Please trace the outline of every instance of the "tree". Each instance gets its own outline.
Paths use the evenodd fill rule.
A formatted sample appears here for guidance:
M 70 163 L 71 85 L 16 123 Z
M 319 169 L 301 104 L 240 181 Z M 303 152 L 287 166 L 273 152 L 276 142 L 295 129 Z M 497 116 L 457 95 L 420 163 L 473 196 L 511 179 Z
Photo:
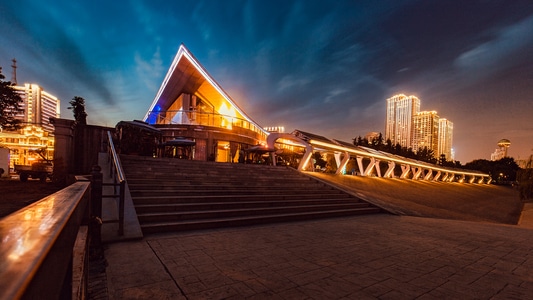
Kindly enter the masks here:
M 525 202 L 529 199 L 533 199 L 533 155 L 531 155 L 527 161 L 524 169 L 520 169 L 517 173 L 518 188 L 521 200 Z
M 512 157 L 505 157 L 501 159 L 496 161 L 489 161 L 485 159 L 479 159 L 465 164 L 464 168 L 468 169 L 481 171 L 489 174 L 495 182 L 500 184 L 504 184 L 515 181 L 517 172 L 520 169 Z
M 378 150 L 383 150 L 384 146 L 384 141 L 381 131 L 377 137 L 373 137 L 371 141 L 369 142 L 372 144 L 372 148 Z
M 77 96 L 75 96 L 69 103 L 71 106 L 67 108 L 73 110 L 74 117 L 77 123 L 79 124 L 86 125 L 86 120 L 87 114 L 85 111 L 85 102 L 84 98 Z
M 437 163 L 437 159 L 434 156 L 434 150 L 425 147 L 421 149 L 420 149 L 416 152 L 415 157 L 418 161 L 419 160 L 435 164 Z
M 22 124 L 21 120 L 17 119 L 16 120 L 16 116 L 24 111 L 22 107 L 23 100 L 17 92 L 13 87 L 13 84 L 9 81 L 4 81 L 5 77 L 2 73 L 2 70 L 0 66 L 0 127 L 7 130 L 16 130 L 20 128 Z
M 317 165 L 321 167 L 319 168 L 325 168 L 327 163 L 327 161 L 323 159 L 321 153 L 317 151 L 318 152 L 313 153 L 313 158 L 315 161 L 315 166 L 313 166 L 313 168 Z

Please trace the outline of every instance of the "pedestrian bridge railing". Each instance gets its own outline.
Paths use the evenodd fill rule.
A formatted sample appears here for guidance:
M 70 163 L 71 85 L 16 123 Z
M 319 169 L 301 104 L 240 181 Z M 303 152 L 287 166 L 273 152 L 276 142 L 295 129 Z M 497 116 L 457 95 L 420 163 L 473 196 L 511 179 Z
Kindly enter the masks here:
M 340 174 L 346 167 L 350 159 L 355 159 L 356 163 L 354 170 L 357 169 L 360 176 L 374 176 L 386 178 L 392 178 L 396 176 L 403 179 L 423 180 L 430 181 L 470 183 L 491 183 L 491 176 L 482 172 L 462 169 L 450 168 L 419 161 L 364 147 L 337 140 L 327 138 L 317 135 L 297 130 L 292 133 L 271 133 L 267 138 L 267 149 L 275 149 L 275 144 L 280 140 L 282 144 L 286 141 L 291 141 L 306 149 L 298 167 L 298 171 L 314 170 L 315 166 L 311 163 L 313 154 L 317 151 L 324 152 L 328 152 L 334 155 L 337 165 L 336 174 Z M 276 163 L 275 151 L 271 152 L 273 164 Z M 395 175 L 396 171 L 401 171 L 400 176 Z M 382 170 L 382 164 L 387 166 Z

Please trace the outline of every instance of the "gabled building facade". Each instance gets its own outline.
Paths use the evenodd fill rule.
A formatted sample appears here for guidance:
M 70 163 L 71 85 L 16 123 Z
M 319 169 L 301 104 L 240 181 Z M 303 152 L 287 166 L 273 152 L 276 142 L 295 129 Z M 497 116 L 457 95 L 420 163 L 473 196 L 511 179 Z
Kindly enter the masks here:
M 162 144 L 178 137 L 194 141 L 193 151 L 185 158 L 199 160 L 213 160 L 223 162 L 232 162 L 237 161 L 240 151 L 265 142 L 268 132 L 250 118 L 207 72 L 204 68 L 185 46 L 181 45 L 143 121 L 162 131 Z

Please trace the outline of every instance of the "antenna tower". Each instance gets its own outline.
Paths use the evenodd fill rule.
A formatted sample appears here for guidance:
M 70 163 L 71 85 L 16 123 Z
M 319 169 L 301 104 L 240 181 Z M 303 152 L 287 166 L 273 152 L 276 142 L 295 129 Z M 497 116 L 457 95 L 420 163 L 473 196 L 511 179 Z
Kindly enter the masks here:
M 12 73 L 12 81 L 11 79 L 12 84 L 17 85 L 16 73 L 17 65 L 16 67 L 16 62 L 17 62 L 15 58 L 13 58 L 12 61 L 13 62 L 12 66 L 11 66 L 13 70 Z

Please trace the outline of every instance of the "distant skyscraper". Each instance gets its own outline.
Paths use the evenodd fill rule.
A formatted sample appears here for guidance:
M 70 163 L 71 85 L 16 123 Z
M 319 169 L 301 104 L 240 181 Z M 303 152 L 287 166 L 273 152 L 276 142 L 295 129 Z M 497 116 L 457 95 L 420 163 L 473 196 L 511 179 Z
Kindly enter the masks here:
M 23 101 L 22 107 L 25 111 L 16 118 L 23 122 L 23 125 L 34 125 L 42 127 L 47 132 L 51 133 L 55 130 L 53 126 L 49 121 L 49 117 L 54 117 L 59 118 L 60 114 L 60 100 L 56 97 L 43 90 L 39 85 L 26 83 L 24 86 L 14 86 L 14 88 L 20 95 Z
M 438 146 L 437 157 L 439 157 L 443 154 L 445 155 L 446 159 L 450 161 L 454 159 L 454 154 L 452 149 L 453 133 L 453 123 L 445 118 L 441 118 L 439 121 L 439 129 Z
M 433 150 L 434 156 L 437 156 L 438 151 L 439 129 L 439 117 L 436 111 L 423 111 L 419 112 L 413 116 L 413 122 L 414 126 L 412 144 L 413 151 L 417 152 L 425 148 L 429 150 Z
M 453 130 L 453 123 L 448 120 L 443 118 L 439 118 L 436 111 L 424 111 L 420 112 L 420 100 L 415 96 L 407 96 L 403 94 L 399 94 L 387 99 L 387 110 L 386 121 L 385 140 L 390 139 L 393 145 L 399 144 L 403 147 L 412 148 L 415 152 L 423 149 L 426 147 L 434 152 L 434 157 L 439 158 L 441 154 L 445 154 L 447 160 L 453 160 L 452 144 Z
M 399 143 L 402 147 L 412 147 L 413 130 L 414 128 L 413 117 L 420 111 L 420 100 L 415 96 L 407 96 L 403 94 L 399 94 L 387 99 L 387 114 L 385 136 L 385 140 L 390 139 L 394 145 Z
M 49 121 L 50 117 L 60 118 L 60 100 L 56 97 L 46 92 L 39 86 L 35 84 L 26 84 L 22 86 L 17 85 L 13 86 L 23 101 L 20 107 L 24 110 L 15 117 L 22 122 L 22 129 L 14 131 L 0 130 L 0 144 L 10 150 L 10 168 L 13 168 L 15 164 L 30 165 L 34 162 L 40 159 L 39 155 L 31 151 L 42 148 L 45 149 L 44 156 L 49 159 L 53 159 L 54 143 L 54 127 Z

